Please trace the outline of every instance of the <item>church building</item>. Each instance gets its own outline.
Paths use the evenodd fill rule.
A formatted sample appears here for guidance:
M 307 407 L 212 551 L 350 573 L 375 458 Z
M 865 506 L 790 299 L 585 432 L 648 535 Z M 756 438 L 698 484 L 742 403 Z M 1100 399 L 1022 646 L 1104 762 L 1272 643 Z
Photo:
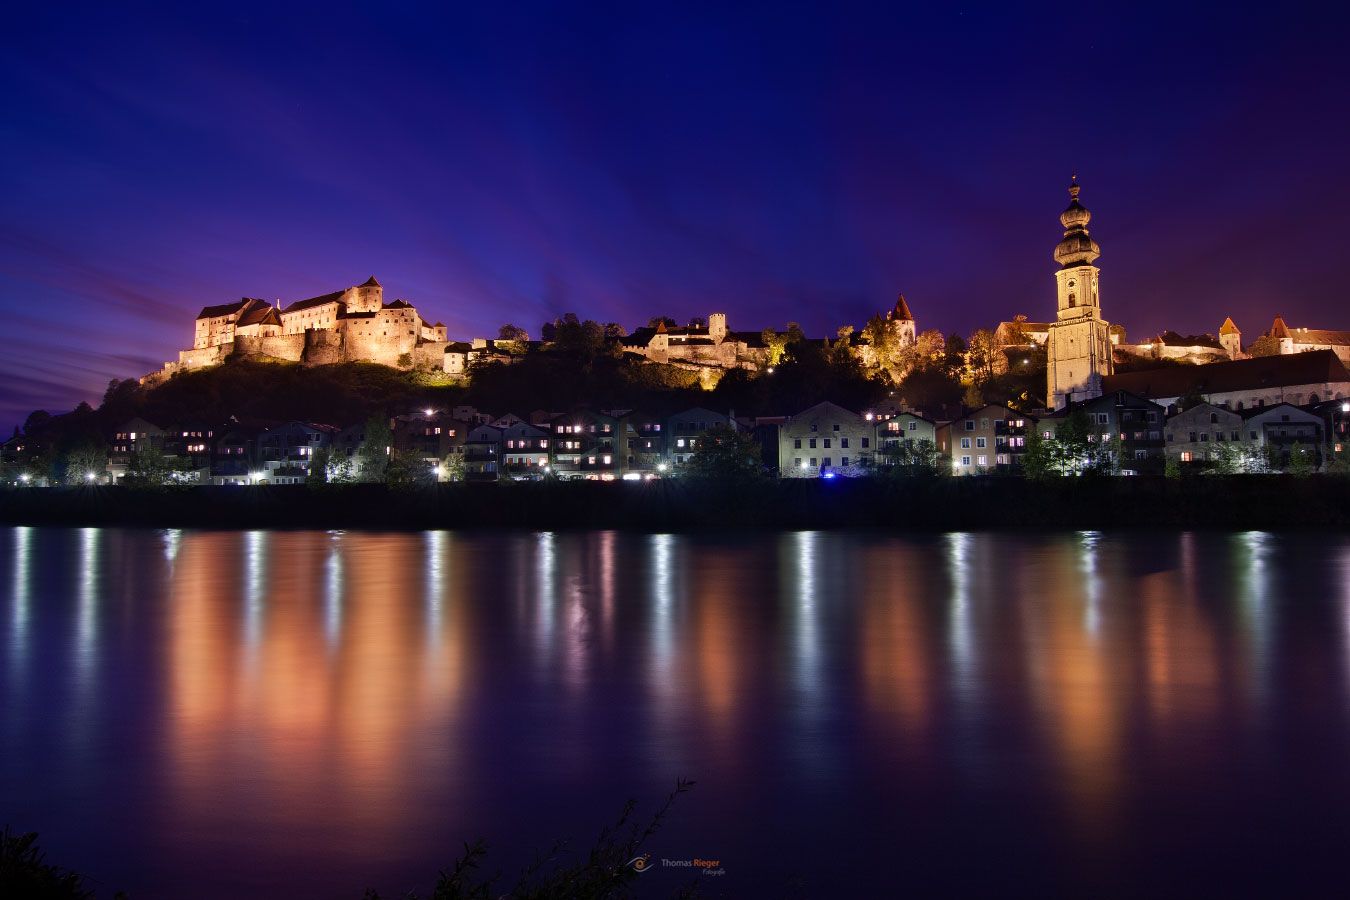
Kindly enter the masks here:
M 1087 226 L 1092 215 L 1078 200 L 1080 189 L 1075 176 L 1069 188 L 1071 202 L 1059 218 L 1066 231 L 1054 251 L 1054 259 L 1061 267 L 1056 274 L 1058 303 L 1056 321 L 1049 323 L 1047 341 L 1047 405 L 1051 410 L 1064 408 L 1071 402 L 1096 398 L 1102 394 L 1102 378 L 1113 373 L 1112 343 L 1109 323 L 1103 319 L 1100 305 L 1098 283 L 1099 269 L 1093 264 L 1100 255 L 1100 246 L 1090 237 Z

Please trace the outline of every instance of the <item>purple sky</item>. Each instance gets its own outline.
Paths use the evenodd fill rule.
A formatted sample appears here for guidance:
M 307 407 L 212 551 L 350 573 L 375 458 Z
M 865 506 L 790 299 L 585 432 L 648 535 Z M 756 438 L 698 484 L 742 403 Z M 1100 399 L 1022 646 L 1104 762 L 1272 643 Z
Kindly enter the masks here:
M 407 297 L 461 340 L 515 321 L 537 336 L 540 322 L 566 311 L 633 327 L 660 313 L 682 319 L 720 309 L 745 330 L 798 320 L 814 335 L 863 321 L 904 291 L 921 326 L 965 333 L 1019 313 L 1048 318 L 1054 306 L 1053 250 L 1069 172 L 1078 170 L 1102 255 L 1104 313 L 1140 338 L 1164 329 L 1213 332 L 1230 313 L 1250 340 L 1279 312 L 1293 325 L 1350 328 L 1342 297 L 1350 272 L 1342 224 L 1349 193 L 1345 14 L 1273 7 L 1260 14 L 1178 5 L 1103 12 L 1098 4 L 1013 14 L 1004 6 L 898 12 L 892 7 L 766 5 L 734 12 L 683 3 L 445 9 L 294 13 L 154 11 L 111 5 L 82 12 L 39 3 L 10 13 L 7 51 L 0 60 L 5 188 L 0 257 L 0 427 L 8 428 L 36 406 L 56 411 L 99 398 L 109 378 L 143 375 L 187 345 L 198 308 L 247 295 L 289 301 L 380 277 L 388 298 Z

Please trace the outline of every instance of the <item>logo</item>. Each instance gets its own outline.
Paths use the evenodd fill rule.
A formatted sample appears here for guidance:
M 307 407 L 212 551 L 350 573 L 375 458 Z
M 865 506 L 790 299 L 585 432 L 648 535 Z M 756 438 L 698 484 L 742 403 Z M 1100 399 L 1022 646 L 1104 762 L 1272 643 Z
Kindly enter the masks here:
M 634 871 L 641 873 L 647 871 L 650 866 L 650 854 L 641 854 L 628 861 L 625 866 L 631 867 Z

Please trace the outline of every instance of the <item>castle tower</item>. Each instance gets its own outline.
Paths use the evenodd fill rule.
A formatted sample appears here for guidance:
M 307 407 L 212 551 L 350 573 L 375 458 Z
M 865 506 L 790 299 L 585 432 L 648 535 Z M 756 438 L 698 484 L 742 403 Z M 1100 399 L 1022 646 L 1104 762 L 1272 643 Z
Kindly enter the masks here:
M 911 346 L 916 343 L 916 322 L 905 299 L 903 294 L 899 294 L 897 301 L 893 309 L 887 316 L 888 323 L 900 342 L 901 346 Z
M 708 318 L 708 325 L 709 337 L 715 344 L 719 344 L 725 339 L 727 332 L 726 313 L 711 313 Z
M 1238 359 L 1242 356 L 1241 339 L 1241 333 L 1230 316 L 1226 318 L 1219 331 L 1219 338 L 1220 344 L 1232 361 Z
M 1100 247 L 1090 236 L 1087 227 L 1092 214 L 1077 200 L 1080 190 L 1075 175 L 1068 190 L 1071 201 L 1059 218 L 1065 230 L 1052 255 L 1061 268 L 1057 272 L 1057 318 L 1048 327 L 1047 406 L 1058 410 L 1072 402 L 1095 398 L 1102 394 L 1102 377 L 1113 372 L 1109 323 L 1102 318 L 1098 288 L 1099 269 L 1093 264 L 1100 255 Z
M 1292 354 L 1294 350 L 1294 341 L 1289 329 L 1281 316 L 1277 315 L 1274 320 L 1269 335 L 1277 341 L 1279 348 L 1279 353 L 1283 355 Z
M 382 286 L 373 275 L 366 282 L 349 290 L 347 302 L 347 312 L 377 312 L 383 307 Z

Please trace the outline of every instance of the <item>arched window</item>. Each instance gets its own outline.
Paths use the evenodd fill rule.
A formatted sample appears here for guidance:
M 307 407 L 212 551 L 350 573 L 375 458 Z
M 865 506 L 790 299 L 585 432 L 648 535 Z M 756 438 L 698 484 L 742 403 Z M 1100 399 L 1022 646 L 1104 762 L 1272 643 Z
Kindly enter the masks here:
M 1308 403 L 1313 404 L 1319 402 L 1319 396 L 1315 393 L 1309 394 Z
M 1217 413 L 1211 413 L 1210 420 L 1211 424 L 1218 424 L 1218 418 Z
M 1072 292 L 1068 296 L 1068 306 L 1072 308 L 1076 306 L 1076 294 Z
M 1238 401 L 1236 405 L 1236 409 L 1240 411 L 1244 409 L 1244 401 Z

